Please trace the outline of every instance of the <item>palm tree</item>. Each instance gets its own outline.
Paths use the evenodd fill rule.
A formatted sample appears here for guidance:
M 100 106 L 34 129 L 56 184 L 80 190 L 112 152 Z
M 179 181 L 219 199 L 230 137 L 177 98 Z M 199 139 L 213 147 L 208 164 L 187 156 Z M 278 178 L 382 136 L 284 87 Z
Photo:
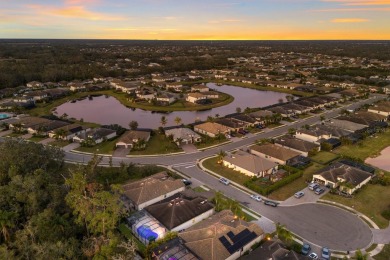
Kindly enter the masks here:
M 1 231 L 4 241 L 8 241 L 10 237 L 10 229 L 14 227 L 15 225 L 14 221 L 12 221 L 16 218 L 16 214 L 12 212 L 4 211 L 0 210 L 0 225 Z
M 287 230 L 285 226 L 280 224 L 281 223 L 277 223 L 276 226 L 276 231 L 278 238 L 286 242 L 288 242 L 292 241 L 293 237 L 291 232 Z
M 292 136 L 296 134 L 296 129 L 294 128 L 289 128 L 288 131 L 288 133 Z
M 208 122 L 214 122 L 215 120 L 215 118 L 211 116 L 208 116 L 207 119 Z
M 180 146 L 181 142 L 182 144 L 183 138 L 179 137 L 178 137 L 176 140 L 177 145 Z
M 324 119 L 326 119 L 324 115 L 322 115 L 320 117 L 320 121 L 322 122 L 326 120 Z
M 54 139 L 58 140 L 59 139 L 64 139 L 64 138 L 66 135 L 66 130 L 61 128 L 56 130 L 55 129 L 54 135 Z
M 357 260 L 366 260 L 368 259 L 368 255 L 367 253 L 363 254 L 360 249 L 355 252 L 355 256 L 353 258 Z
M 221 164 L 223 160 L 223 158 L 227 155 L 226 152 L 223 151 L 221 149 L 217 155 L 217 163 Z
M 239 107 L 236 108 L 236 113 L 241 113 L 241 108 Z
M 217 191 L 214 196 L 213 201 L 215 205 L 215 209 L 217 212 L 222 210 L 224 207 L 224 203 L 225 201 L 221 192 L 219 191 Z
M 177 125 L 180 125 L 182 123 L 182 119 L 181 118 L 177 116 L 177 118 L 176 116 L 174 120 Z
M 162 116 L 160 120 L 160 124 L 162 125 L 163 128 L 167 123 L 167 118 L 164 116 Z
M 288 102 L 290 102 L 294 100 L 294 96 L 288 95 L 285 97 Z

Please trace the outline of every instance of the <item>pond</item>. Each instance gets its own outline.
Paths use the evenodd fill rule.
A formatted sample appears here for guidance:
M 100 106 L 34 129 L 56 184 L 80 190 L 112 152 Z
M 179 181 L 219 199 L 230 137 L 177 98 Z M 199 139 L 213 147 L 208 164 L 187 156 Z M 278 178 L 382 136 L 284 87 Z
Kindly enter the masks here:
M 374 158 L 367 158 L 364 162 L 372 165 L 376 167 L 386 171 L 390 171 L 390 146 L 379 152 L 382 153 L 378 156 Z
M 220 117 L 236 112 L 236 108 L 239 107 L 243 110 L 247 107 L 263 107 L 278 103 L 279 99 L 287 100 L 285 98 L 288 94 L 269 91 L 262 91 L 226 85 L 219 86 L 209 82 L 208 87 L 212 88 L 225 93 L 229 94 L 234 97 L 234 101 L 227 105 L 204 111 L 178 111 L 167 113 L 160 113 L 142 110 L 143 109 L 134 109 L 128 108 L 121 104 L 118 100 L 113 97 L 109 97 L 103 96 L 95 97 L 91 100 L 87 98 L 74 103 L 68 102 L 63 104 L 56 108 L 56 115 L 62 115 L 65 113 L 71 118 L 82 119 L 86 122 L 91 122 L 101 124 L 118 124 L 127 128 L 130 121 L 137 121 L 140 128 L 148 128 L 155 129 L 161 126 L 160 121 L 163 114 L 167 119 L 167 126 L 171 126 L 175 125 L 174 119 L 179 116 L 182 120 L 182 123 L 186 124 L 193 123 L 197 120 L 206 120 L 209 115 L 214 117 L 217 113 Z

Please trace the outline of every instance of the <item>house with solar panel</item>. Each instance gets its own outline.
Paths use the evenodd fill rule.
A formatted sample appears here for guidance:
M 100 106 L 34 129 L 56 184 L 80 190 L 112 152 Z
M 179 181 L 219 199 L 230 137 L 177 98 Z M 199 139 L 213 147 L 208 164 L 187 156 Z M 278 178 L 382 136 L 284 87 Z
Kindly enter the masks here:
M 252 245 L 262 240 L 264 236 L 264 232 L 257 224 L 237 218 L 230 210 L 224 210 L 202 221 L 179 233 L 179 237 L 187 248 L 201 259 L 214 260 L 230 260 L 237 259 L 250 249 Z

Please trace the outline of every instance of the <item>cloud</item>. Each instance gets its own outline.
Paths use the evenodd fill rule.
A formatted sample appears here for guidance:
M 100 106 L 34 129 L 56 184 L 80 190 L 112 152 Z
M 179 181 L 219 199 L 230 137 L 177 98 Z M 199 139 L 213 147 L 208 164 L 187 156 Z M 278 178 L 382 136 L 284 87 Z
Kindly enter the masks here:
M 125 20 L 125 18 L 121 16 L 111 15 L 107 15 L 103 13 L 93 12 L 88 10 L 83 6 L 79 6 L 59 7 L 61 8 L 53 7 L 49 7 L 38 5 L 30 5 L 26 6 L 36 11 L 38 14 L 43 15 L 59 16 L 66 17 L 82 19 L 86 20 L 101 21 L 112 21 Z
M 222 20 L 212 20 L 208 21 L 209 24 L 213 24 L 228 23 L 236 23 L 243 22 L 243 20 L 235 19 L 226 19 Z
M 323 9 L 319 9 L 307 10 L 310 12 L 363 12 L 368 11 L 381 12 L 385 12 L 390 11 L 390 8 L 386 8 L 384 7 L 382 8 L 337 8 Z
M 324 2 L 331 2 L 338 3 L 344 6 L 369 6 L 386 5 L 390 5 L 390 0 L 321 0 Z
M 92 4 L 98 3 L 101 1 L 97 0 L 64 0 L 64 4 L 67 5 L 71 5 Z
M 337 18 L 330 21 L 333 23 L 356 23 L 369 22 L 369 20 L 368 19 L 356 18 Z

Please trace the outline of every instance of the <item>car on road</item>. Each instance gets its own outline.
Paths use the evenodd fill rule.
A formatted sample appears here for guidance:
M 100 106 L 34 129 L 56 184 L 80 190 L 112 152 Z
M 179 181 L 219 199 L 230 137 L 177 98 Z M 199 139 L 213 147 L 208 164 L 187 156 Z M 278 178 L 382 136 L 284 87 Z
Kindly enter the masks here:
M 300 198 L 304 196 L 306 194 L 302 191 L 300 191 L 294 194 L 295 199 L 296 198 Z
M 320 187 L 321 186 L 317 183 L 312 183 L 311 184 L 310 183 L 308 187 L 310 190 L 314 190 L 313 191 Z
M 323 247 L 321 253 L 321 257 L 324 259 L 329 259 L 331 258 L 331 254 L 329 248 L 327 247 Z
M 183 184 L 186 186 L 188 186 L 192 184 L 192 181 L 191 181 L 187 179 L 182 179 Z
M 225 178 L 220 178 L 219 181 L 224 184 L 227 185 L 231 184 L 230 183 L 230 181 Z
M 311 250 L 311 246 L 309 244 L 305 243 L 304 243 L 302 247 L 301 252 L 303 255 L 308 255 Z
M 319 195 L 325 192 L 325 189 L 323 188 L 318 188 L 315 190 L 315 194 Z
M 314 259 L 318 259 L 318 255 L 315 253 L 313 252 L 309 254 L 309 258 Z
M 264 199 L 264 204 L 267 205 L 275 207 L 277 207 L 278 203 L 273 201 L 265 200 Z
M 262 199 L 259 195 L 254 194 L 249 196 L 251 197 L 251 198 L 259 202 L 263 200 Z

